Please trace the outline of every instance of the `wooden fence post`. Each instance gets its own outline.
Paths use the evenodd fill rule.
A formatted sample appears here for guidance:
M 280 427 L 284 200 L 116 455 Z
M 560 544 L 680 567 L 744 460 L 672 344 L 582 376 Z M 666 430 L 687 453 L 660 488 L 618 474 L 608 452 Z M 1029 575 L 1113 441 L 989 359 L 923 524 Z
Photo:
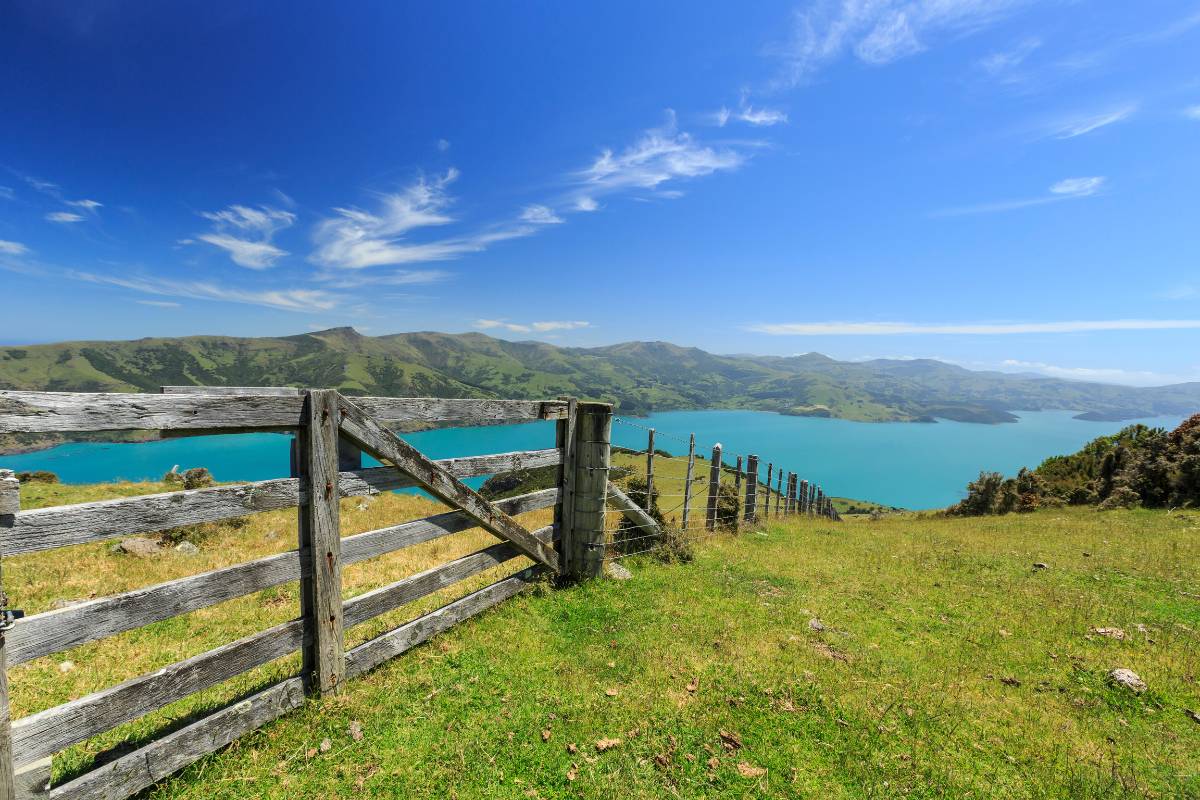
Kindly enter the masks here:
M 814 516 L 818 514 L 824 499 L 823 490 L 818 486 L 816 490 L 816 495 L 813 506 L 813 512 Z
M 567 521 L 573 519 L 572 506 L 574 498 L 575 462 L 575 443 L 577 408 L 577 399 L 561 395 L 558 399 L 567 401 L 567 416 L 556 421 L 556 434 L 555 445 L 560 453 L 560 463 L 557 471 L 556 484 L 559 489 L 558 501 L 555 505 L 553 522 L 555 530 L 559 538 L 557 545 L 559 558 L 560 573 L 565 574 L 568 560 L 565 549 Z
M 773 463 L 769 461 L 768 466 L 767 477 L 765 485 L 764 508 L 763 518 L 769 518 L 771 514 L 771 508 L 773 469 Z
M 8 691 L 6 651 L 4 640 L 4 631 L 0 629 L 0 800 L 13 800 L 15 796 L 15 775 L 12 746 Z M 0 470 L 0 609 L 7 609 L 8 600 L 3 588 L 2 556 L 4 538 L 13 525 L 20 506 L 19 482 L 11 470 Z
M 798 499 L 799 505 L 797 512 L 804 515 L 808 510 L 808 496 L 809 482 L 806 480 L 801 480 L 800 485 Z
M 560 545 L 560 561 L 562 576 L 571 578 L 598 577 L 603 571 L 605 541 L 604 518 L 611 453 L 612 405 L 604 403 L 580 402 L 575 405 L 575 424 L 571 451 L 563 468 L 566 484 L 559 489 L 566 493 Z
M 715 530 L 717 518 L 719 491 L 722 463 L 722 447 L 720 442 L 713 447 L 710 470 L 709 487 L 707 504 L 706 525 L 707 530 L 711 531 Z
M 304 673 L 310 692 L 336 692 L 345 678 L 345 667 L 341 576 L 340 497 L 338 491 L 338 436 L 340 416 L 337 390 L 312 390 L 307 393 L 303 417 L 304 427 L 298 432 L 301 478 L 308 502 L 300 507 L 299 542 L 300 552 L 308 559 L 309 571 L 301 583 L 302 612 L 310 645 L 306 648 Z
M 777 482 L 775 500 L 775 514 L 777 517 L 781 515 L 781 508 L 783 497 L 783 488 L 784 472 L 781 466 L 777 474 Z
M 758 474 L 758 455 L 750 454 L 747 459 L 746 472 L 745 506 L 744 515 L 745 521 L 753 525 L 757 520 L 757 491 L 759 479 Z
M 694 475 L 695 455 L 695 435 L 694 433 L 689 436 L 689 446 L 684 493 L 682 513 L 682 530 L 686 532 L 688 527 L 690 511 L 691 491 Z
M 654 478 L 655 436 L 655 429 L 649 429 L 648 434 L 647 456 L 646 469 L 646 492 L 645 509 L 648 513 L 652 510 L 653 502 Z

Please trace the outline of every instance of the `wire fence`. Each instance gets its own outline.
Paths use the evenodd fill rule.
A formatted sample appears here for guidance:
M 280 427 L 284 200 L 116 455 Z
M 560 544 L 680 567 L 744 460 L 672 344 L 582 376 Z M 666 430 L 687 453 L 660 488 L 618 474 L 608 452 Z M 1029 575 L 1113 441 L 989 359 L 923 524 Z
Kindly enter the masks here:
M 657 429 L 620 417 L 613 417 L 615 440 L 627 442 L 644 436 L 645 446 L 639 449 L 613 444 L 610 482 L 646 513 L 636 518 L 626 510 L 612 507 L 604 509 L 605 562 L 654 553 L 682 555 L 699 541 L 779 517 L 803 515 L 839 519 L 832 502 L 820 486 L 772 463 L 762 464 L 756 455 L 729 455 L 720 444 L 698 445 L 694 434 L 686 437 Z

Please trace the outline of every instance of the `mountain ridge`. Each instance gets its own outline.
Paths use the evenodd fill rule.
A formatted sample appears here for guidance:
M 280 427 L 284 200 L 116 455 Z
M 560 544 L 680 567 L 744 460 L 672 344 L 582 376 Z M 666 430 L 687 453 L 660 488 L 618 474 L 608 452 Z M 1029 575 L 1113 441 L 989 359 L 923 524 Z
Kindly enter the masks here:
M 1187 415 L 1200 409 L 1200 383 L 1133 387 L 971 369 L 931 359 L 876 359 L 849 363 L 814 352 L 790 356 L 720 355 L 663 341 L 630 341 L 595 347 L 564 347 L 534 340 L 510 341 L 475 332 L 456 335 L 426 330 L 369 337 L 349 326 L 279 337 L 238 337 L 226 336 L 150 337 L 126 341 L 86 340 L 23 346 L 0 346 L 0 388 L 65 391 L 156 391 L 161 384 L 286 385 L 338 388 L 350 394 L 532 398 L 569 394 L 614 402 L 619 413 L 635 415 L 657 410 L 707 408 L 744 408 L 863 421 L 933 421 L 939 418 L 986 423 L 1013 421 L 1015 411 L 1068 409 L 1087 419 L 1119 420 L 1162 415 Z

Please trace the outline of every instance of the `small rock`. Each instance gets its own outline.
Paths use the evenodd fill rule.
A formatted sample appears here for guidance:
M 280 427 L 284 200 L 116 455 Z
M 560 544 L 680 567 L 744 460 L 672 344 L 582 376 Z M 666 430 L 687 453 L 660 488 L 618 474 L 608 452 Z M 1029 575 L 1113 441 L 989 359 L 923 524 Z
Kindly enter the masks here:
M 68 660 L 63 660 L 65 661 L 60 662 L 58 666 L 59 671 L 64 674 L 72 670 L 76 667 L 73 662 Z
M 263 535 L 266 540 L 274 540 L 278 538 L 280 534 L 276 531 L 272 530 Z
M 1098 635 L 1103 636 L 1117 640 L 1124 640 L 1126 637 L 1126 632 L 1122 629 L 1118 627 L 1092 627 L 1089 632 Z
M 324 753 L 329 752 L 332 748 L 332 741 L 328 738 L 324 738 L 320 743 L 319 748 L 319 752 Z
M 82 600 L 72 600 L 64 598 L 57 598 L 50 603 L 50 609 L 57 610 L 70 607 L 85 602 Z
M 605 565 L 605 572 L 607 577 L 617 580 L 628 580 L 633 577 L 632 573 L 624 566 L 618 563 L 609 561 Z
M 1035 562 L 1032 566 L 1033 570 L 1038 571 L 1048 569 L 1048 565 L 1044 562 Z
M 1144 692 L 1147 688 L 1145 682 L 1134 672 L 1126 668 L 1118 668 L 1109 672 L 1106 679 L 1112 684 L 1126 688 L 1137 694 Z
M 808 625 L 811 630 L 817 632 L 822 632 L 826 630 L 826 627 L 819 618 L 811 618 Z
M 174 549 L 176 553 L 189 556 L 199 554 L 200 550 L 196 545 L 188 541 L 183 541 L 176 545 Z
M 149 558 L 161 552 L 161 547 L 157 541 L 141 537 L 129 537 L 112 546 L 109 550 L 116 554 L 126 554 L 135 556 L 139 558 Z

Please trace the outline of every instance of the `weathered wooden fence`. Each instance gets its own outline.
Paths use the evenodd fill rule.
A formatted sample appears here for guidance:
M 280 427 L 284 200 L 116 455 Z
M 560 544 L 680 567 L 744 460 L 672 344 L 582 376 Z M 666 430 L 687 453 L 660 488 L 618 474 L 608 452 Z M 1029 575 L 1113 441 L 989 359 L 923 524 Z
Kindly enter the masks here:
M 333 390 L 166 387 L 162 394 L 94 394 L 0 391 L 0 433 L 69 433 L 123 430 L 157 430 L 168 436 L 269 431 L 294 432 L 293 477 L 22 511 L 17 481 L 0 473 L 0 800 L 21 797 L 118 800 L 139 791 L 300 705 L 306 694 L 337 692 L 342 683 L 512 596 L 543 574 L 575 578 L 601 575 L 606 557 L 606 504 L 637 526 L 663 534 L 658 522 L 610 480 L 612 407 L 568 399 L 540 401 L 364 397 L 347 397 Z M 298 508 L 298 543 L 291 551 L 21 618 L 3 595 L 3 558 L 205 522 L 212 522 L 288 507 Z M 301 585 L 296 618 L 155 671 L 25 717 L 9 719 L 7 668 L 295 580 Z M 187 724 L 60 785 L 48 788 L 50 758 L 59 751 L 297 651 L 303 654 L 299 673 Z M 432 461 L 390 429 L 415 422 L 464 425 L 556 419 L 555 443 L 543 449 Z M 343 601 L 341 568 L 472 528 L 483 528 L 501 542 Z M 339 499 L 419 486 L 455 510 L 358 534 L 341 536 Z M 344 631 L 520 556 L 528 557 L 532 565 L 348 650 Z M 770 487 L 773 464 L 763 485 L 753 455 L 736 479 L 745 478 L 744 522 L 787 513 L 836 515 L 824 494 L 789 474 L 787 495 Z M 557 465 L 556 487 L 490 503 L 461 481 L 465 478 Z M 713 450 L 707 511 L 700 524 L 712 532 L 718 524 L 722 464 L 720 445 Z M 531 532 L 513 518 L 519 514 L 553 507 L 553 524 Z M 683 529 L 695 524 L 690 505 L 696 454 L 693 435 L 688 460 Z M 646 461 L 646 483 L 653 489 L 655 452 L 652 433 Z M 360 452 L 368 452 L 386 466 L 362 469 Z

